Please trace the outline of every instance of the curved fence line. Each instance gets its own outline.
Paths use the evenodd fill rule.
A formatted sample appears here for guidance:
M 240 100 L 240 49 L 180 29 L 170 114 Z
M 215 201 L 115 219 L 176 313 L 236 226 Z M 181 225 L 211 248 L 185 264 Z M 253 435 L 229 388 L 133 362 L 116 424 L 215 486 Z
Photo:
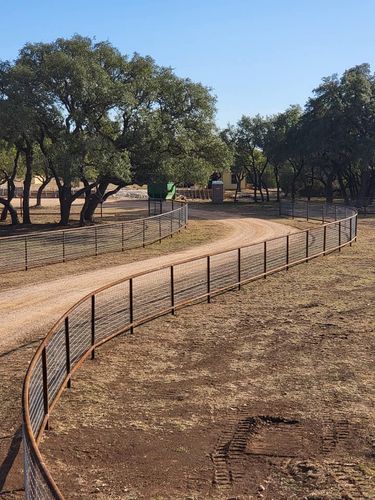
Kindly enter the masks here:
M 39 347 L 29 366 L 24 383 L 23 394 L 23 427 L 25 490 L 27 499 L 53 498 L 64 499 L 44 463 L 38 446 L 44 430 L 48 428 L 49 417 L 65 388 L 71 386 L 72 376 L 88 357 L 94 358 L 96 348 L 116 336 L 127 332 L 131 334 L 136 326 L 168 313 L 174 314 L 176 310 L 201 301 L 210 301 L 211 297 L 231 289 L 239 288 L 244 284 L 336 250 L 350 244 L 357 238 L 357 212 L 353 208 L 323 205 L 281 203 L 280 208 L 281 215 L 309 218 L 325 221 L 323 225 L 251 245 L 202 256 L 127 277 L 93 292 L 74 305 L 54 326 Z
M 157 202 L 149 206 L 149 212 L 160 213 L 151 217 L 101 225 L 63 230 L 0 238 L 0 273 L 18 270 L 27 270 L 33 267 L 38 267 L 54 263 L 63 263 L 67 261 L 112 252 L 117 252 L 148 245 L 172 235 L 186 225 L 188 220 L 188 204 L 176 201 L 171 202 Z M 172 206 L 172 210 L 162 213 L 167 203 Z M 178 208 L 173 207 L 176 203 Z

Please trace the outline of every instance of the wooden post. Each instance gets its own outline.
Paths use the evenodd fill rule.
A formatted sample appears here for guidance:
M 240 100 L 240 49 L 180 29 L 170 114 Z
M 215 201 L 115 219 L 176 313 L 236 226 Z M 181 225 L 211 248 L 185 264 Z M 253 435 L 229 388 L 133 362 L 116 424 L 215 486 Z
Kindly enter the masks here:
M 339 252 L 341 252 L 341 222 L 340 220 L 338 224 L 339 226 Z
M 324 226 L 323 241 L 323 254 L 325 257 L 326 253 L 326 232 L 327 226 Z
M 287 234 L 286 237 L 286 270 L 289 270 L 289 234 Z
M 123 252 L 124 250 L 124 223 L 122 223 L 121 234 L 121 246 Z

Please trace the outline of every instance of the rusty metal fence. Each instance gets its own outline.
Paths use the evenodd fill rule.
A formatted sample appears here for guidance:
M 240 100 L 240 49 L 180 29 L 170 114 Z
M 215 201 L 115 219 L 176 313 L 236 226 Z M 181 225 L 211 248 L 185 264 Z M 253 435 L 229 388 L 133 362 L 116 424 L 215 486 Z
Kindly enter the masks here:
M 64 498 L 44 464 L 39 448 L 40 441 L 54 407 L 66 387 L 70 388 L 73 374 L 88 357 L 94 358 L 96 348 L 119 334 L 131 334 L 136 326 L 168 313 L 174 314 L 176 310 L 200 301 L 210 301 L 213 296 L 231 289 L 239 288 L 244 284 L 336 250 L 350 244 L 357 238 L 357 211 L 347 207 L 283 203 L 279 206 L 281 215 L 324 220 L 325 224 L 270 240 L 192 259 L 131 276 L 89 294 L 69 310 L 55 325 L 39 347 L 31 362 L 24 382 L 23 397 L 23 429 L 25 490 L 27 499 Z
M 127 221 L 80 228 L 37 233 L 33 233 L 23 236 L 4 237 L 0 238 L 0 273 L 18 270 L 25 270 L 54 263 L 60 263 L 84 257 L 95 256 L 111 252 L 118 252 L 150 244 L 172 235 L 187 224 L 188 216 L 188 205 L 181 202 L 166 202 L 152 201 L 149 205 L 149 211 L 153 216 L 141 219 L 136 219 Z

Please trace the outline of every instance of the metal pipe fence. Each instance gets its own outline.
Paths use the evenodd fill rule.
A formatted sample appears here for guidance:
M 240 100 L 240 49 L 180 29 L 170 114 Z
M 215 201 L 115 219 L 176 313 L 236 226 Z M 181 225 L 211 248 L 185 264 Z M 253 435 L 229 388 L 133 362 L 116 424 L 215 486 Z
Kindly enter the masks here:
M 93 292 L 74 305 L 54 326 L 39 347 L 30 364 L 25 378 L 23 392 L 23 429 L 25 490 L 27 499 L 63 499 L 62 494 L 45 465 L 39 449 L 39 444 L 52 412 L 63 391 L 71 386 L 73 375 L 88 357 L 94 357 L 96 348 L 118 335 L 133 333 L 134 328 L 155 318 L 201 301 L 210 302 L 212 297 L 226 291 L 239 288 L 244 284 L 307 261 L 313 258 L 338 250 L 356 240 L 357 232 L 357 211 L 348 207 L 282 203 L 279 208 L 281 215 L 315 218 L 326 222 L 319 226 L 262 242 L 195 258 L 130 276 Z
M 153 200 L 149 206 L 149 213 L 154 214 L 146 218 L 80 228 L 28 234 L 23 236 L 0 237 L 0 273 L 18 270 L 25 270 L 54 263 L 62 263 L 79 258 L 99 255 L 111 252 L 117 252 L 148 245 L 174 234 L 187 225 L 188 217 L 188 205 L 179 201 L 163 202 Z
M 176 191 L 178 195 L 183 196 L 188 199 L 201 199 L 206 200 L 212 199 L 212 189 L 202 188 L 177 188 Z

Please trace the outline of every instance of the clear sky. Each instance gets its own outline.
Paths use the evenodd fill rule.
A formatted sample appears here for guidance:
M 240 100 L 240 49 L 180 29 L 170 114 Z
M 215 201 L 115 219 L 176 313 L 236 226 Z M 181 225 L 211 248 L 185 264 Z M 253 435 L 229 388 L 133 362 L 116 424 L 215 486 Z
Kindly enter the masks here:
M 303 105 L 322 77 L 341 72 L 354 65 L 369 62 L 375 71 L 375 0 L 59 0 L 0 0 L 1 25 L 0 36 L 0 59 L 14 59 L 25 42 L 51 41 L 60 36 L 69 37 L 75 33 L 109 41 L 124 53 L 131 54 L 136 51 L 142 55 L 151 55 L 159 65 L 171 66 L 179 76 L 188 77 L 212 88 L 217 97 L 217 121 L 219 126 L 224 126 L 229 122 L 234 123 L 244 114 L 270 114 L 282 111 L 290 104 L 298 103 Z

